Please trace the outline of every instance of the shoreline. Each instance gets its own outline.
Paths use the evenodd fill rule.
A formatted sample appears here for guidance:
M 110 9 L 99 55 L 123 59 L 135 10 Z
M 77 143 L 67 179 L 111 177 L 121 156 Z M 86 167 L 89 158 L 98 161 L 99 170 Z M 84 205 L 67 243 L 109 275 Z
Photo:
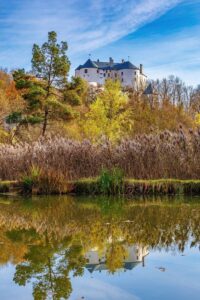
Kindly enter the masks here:
M 117 195 L 117 194 L 129 196 L 140 195 L 200 195 L 200 180 L 190 180 L 168 179 L 141 180 L 131 179 L 125 179 L 119 188 L 115 191 L 107 193 L 102 191 L 98 178 L 85 178 L 81 179 L 67 182 L 67 189 L 59 192 L 47 193 L 40 193 L 37 189 L 37 187 L 33 187 L 28 193 L 23 191 L 23 184 L 19 181 L 0 181 L 0 194 L 4 194 L 6 195 L 11 194 L 17 195 L 24 194 L 43 195 L 52 194 L 56 195 L 63 194 L 86 195 L 101 195 L 106 194 L 113 195 Z

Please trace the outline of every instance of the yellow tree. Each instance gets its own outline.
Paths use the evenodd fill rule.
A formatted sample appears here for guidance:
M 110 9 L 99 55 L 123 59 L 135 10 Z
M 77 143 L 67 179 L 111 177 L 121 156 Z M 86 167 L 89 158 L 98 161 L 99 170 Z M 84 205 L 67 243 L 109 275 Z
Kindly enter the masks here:
M 198 126 L 200 126 L 200 113 L 197 113 L 195 117 L 195 124 Z
M 128 96 L 122 92 L 120 84 L 118 81 L 107 80 L 104 89 L 97 97 L 96 101 L 90 105 L 89 111 L 86 115 L 86 119 L 84 120 L 83 129 L 87 137 L 91 139 L 93 142 L 97 142 L 102 137 L 106 137 L 109 141 L 113 142 L 117 142 L 120 138 L 125 137 L 128 135 L 132 127 L 133 123 L 131 116 L 131 111 L 128 107 Z
M 24 102 L 20 95 L 15 87 L 14 81 L 13 80 L 11 74 L 10 74 L 3 70 L 0 70 L 0 143 L 2 143 L 11 142 L 12 140 L 11 128 L 6 128 L 5 123 L 6 116 L 12 112 L 13 108 L 14 106 L 15 108 L 16 109 L 20 109 L 24 106 Z

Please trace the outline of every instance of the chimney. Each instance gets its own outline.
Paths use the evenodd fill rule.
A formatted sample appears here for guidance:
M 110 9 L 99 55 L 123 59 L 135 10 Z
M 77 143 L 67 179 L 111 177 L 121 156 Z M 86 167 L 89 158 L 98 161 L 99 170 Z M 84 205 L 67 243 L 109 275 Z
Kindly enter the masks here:
M 97 62 L 100 62 L 99 58 L 98 60 L 97 58 Z
M 111 66 L 114 62 L 113 58 L 111 56 L 109 59 L 110 64 Z
M 143 64 L 140 64 L 140 74 L 143 74 Z
M 122 63 L 126 62 L 124 61 L 126 60 L 122 59 Z

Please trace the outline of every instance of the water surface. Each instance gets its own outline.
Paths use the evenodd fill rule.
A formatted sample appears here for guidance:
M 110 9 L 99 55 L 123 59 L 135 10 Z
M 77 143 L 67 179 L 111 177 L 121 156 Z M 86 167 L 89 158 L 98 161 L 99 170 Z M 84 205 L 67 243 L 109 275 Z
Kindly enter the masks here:
M 0 300 L 27 299 L 113 300 L 133 300 L 137 299 L 152 300 L 168 299 L 195 300 L 200 299 L 200 224 L 200 198 L 128 199 L 93 198 L 51 197 L 37 197 L 30 199 L 14 198 L 16 199 L 0 197 Z

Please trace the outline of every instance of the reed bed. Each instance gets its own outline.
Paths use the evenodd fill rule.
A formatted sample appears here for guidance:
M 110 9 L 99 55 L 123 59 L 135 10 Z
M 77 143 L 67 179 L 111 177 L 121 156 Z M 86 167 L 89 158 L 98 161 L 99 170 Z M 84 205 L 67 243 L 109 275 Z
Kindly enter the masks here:
M 19 180 L 21 175 L 28 172 L 32 166 L 36 166 L 42 169 L 62 173 L 67 180 L 76 180 L 82 178 L 90 178 L 98 176 L 103 169 L 119 168 L 123 171 L 126 178 L 143 179 L 176 178 L 174 179 L 196 179 L 200 178 L 200 131 L 191 131 L 186 133 L 181 130 L 179 132 L 173 133 L 166 131 L 158 134 L 144 135 L 137 136 L 133 139 L 122 140 L 119 144 L 113 145 L 103 140 L 97 145 L 92 144 L 88 139 L 81 142 L 64 138 L 59 136 L 46 138 L 30 144 L 4 145 L 0 145 L 0 180 Z

